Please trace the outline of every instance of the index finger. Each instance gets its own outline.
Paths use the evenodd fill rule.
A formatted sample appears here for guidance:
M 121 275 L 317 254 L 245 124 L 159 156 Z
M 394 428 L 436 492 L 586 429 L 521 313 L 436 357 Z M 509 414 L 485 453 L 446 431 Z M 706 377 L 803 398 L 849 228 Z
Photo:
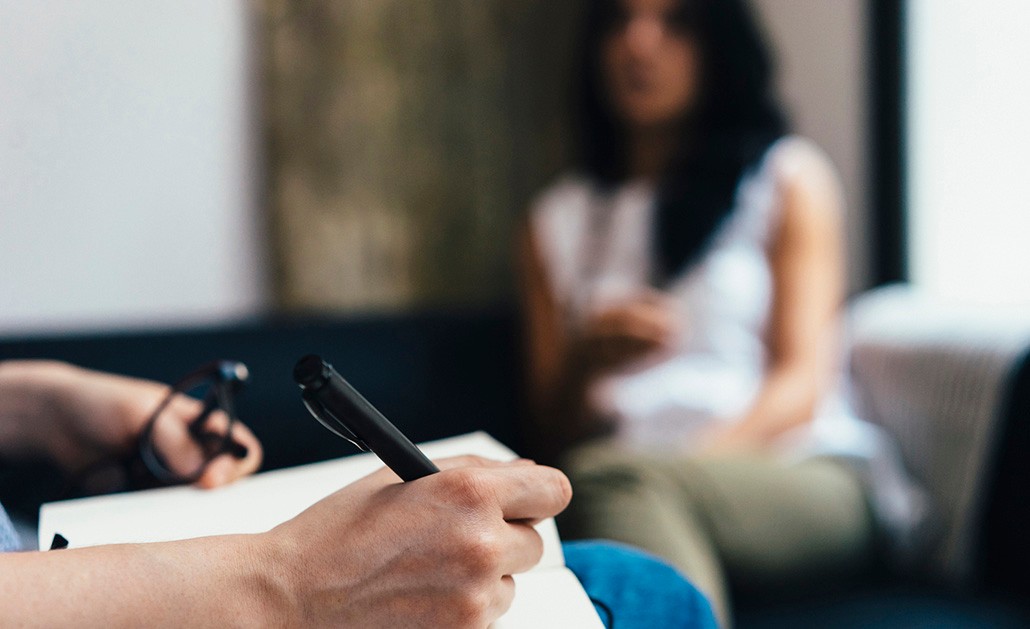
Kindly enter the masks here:
M 537 465 L 521 465 L 486 469 L 483 474 L 488 474 L 499 506 L 505 520 L 537 520 L 555 516 L 566 508 L 572 497 L 571 485 L 566 475 L 554 468 Z
M 534 464 L 534 461 L 524 458 L 515 458 L 507 460 L 501 460 L 483 457 L 478 455 L 460 455 L 438 459 L 434 459 L 434 463 L 438 466 L 441 471 L 445 470 L 469 467 L 500 467 L 516 465 L 529 465 Z
M 453 456 L 440 459 L 434 459 L 434 463 L 438 466 L 440 470 L 444 470 L 468 467 L 493 467 L 507 464 L 506 462 L 475 455 L 468 454 L 468 455 Z
M 533 465 L 533 462 L 527 459 L 520 458 L 509 461 L 501 461 L 487 458 L 476 455 L 460 455 L 436 459 L 432 461 L 443 471 L 462 468 L 486 468 Z M 400 478 L 388 467 L 384 466 L 354 482 L 367 484 L 390 485 L 401 483 Z
M 661 340 L 673 331 L 676 326 L 676 319 L 672 311 L 649 307 L 643 307 L 634 311 L 632 316 L 625 321 L 626 331 L 632 335 L 653 340 Z
M 262 462 L 263 452 L 261 444 L 254 434 L 242 423 L 236 422 L 232 429 L 232 439 L 246 448 L 246 454 L 241 460 L 227 453 L 218 456 L 210 462 L 197 482 L 200 487 L 211 488 L 233 482 L 242 477 L 256 472 Z

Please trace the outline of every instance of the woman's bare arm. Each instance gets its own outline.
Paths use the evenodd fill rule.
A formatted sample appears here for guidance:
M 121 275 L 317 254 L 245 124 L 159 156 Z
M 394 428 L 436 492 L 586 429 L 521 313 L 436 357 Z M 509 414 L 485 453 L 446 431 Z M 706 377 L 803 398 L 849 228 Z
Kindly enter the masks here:
M 577 422 L 581 411 L 573 398 L 572 390 L 581 386 L 583 381 L 573 383 L 571 374 L 582 373 L 584 365 L 572 365 L 569 336 L 564 328 L 559 304 L 555 301 L 536 242 L 528 225 L 523 225 L 516 236 L 516 265 L 522 316 L 527 394 L 530 407 L 532 440 L 540 450 L 535 455 L 545 460 L 554 458 L 564 446 L 573 439 L 573 429 L 570 423 Z
M 769 360 L 764 381 L 756 400 L 742 420 L 713 439 L 711 449 L 758 447 L 792 428 L 811 420 L 818 403 L 834 376 L 838 351 L 838 319 L 844 295 L 844 270 L 842 234 L 842 194 L 832 166 L 819 154 L 806 151 L 799 155 L 790 155 L 780 167 L 781 219 L 768 252 L 772 268 L 774 296 L 768 334 Z

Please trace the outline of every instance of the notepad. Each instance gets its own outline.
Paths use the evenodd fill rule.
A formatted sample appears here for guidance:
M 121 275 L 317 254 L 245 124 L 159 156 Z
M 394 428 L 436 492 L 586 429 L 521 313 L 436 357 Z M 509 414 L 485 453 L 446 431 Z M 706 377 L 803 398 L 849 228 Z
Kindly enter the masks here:
M 319 500 L 383 465 L 373 454 L 360 455 L 258 474 L 222 488 L 206 490 L 183 486 L 87 498 L 44 504 L 40 511 L 39 534 L 40 548 L 48 548 L 56 532 L 67 538 L 70 548 L 107 544 L 170 541 L 213 535 L 264 532 L 295 516 Z M 552 518 L 535 526 L 544 541 L 544 555 L 536 567 L 529 572 L 515 576 L 516 597 L 509 611 L 492 626 L 496 629 L 540 629 L 544 628 L 599 629 L 603 626 L 579 581 L 565 566 L 559 535 Z M 501 460 L 516 459 L 515 453 L 482 431 L 420 445 L 430 459 L 469 454 Z

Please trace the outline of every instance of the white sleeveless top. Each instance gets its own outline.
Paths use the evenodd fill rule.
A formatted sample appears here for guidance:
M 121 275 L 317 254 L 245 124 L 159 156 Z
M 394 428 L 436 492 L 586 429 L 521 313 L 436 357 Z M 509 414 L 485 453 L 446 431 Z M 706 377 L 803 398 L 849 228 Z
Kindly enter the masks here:
M 794 168 L 807 163 L 829 168 L 829 159 L 814 144 L 800 137 L 785 137 L 773 144 L 757 165 L 743 176 L 735 193 L 734 207 L 714 233 L 701 258 L 668 284 L 665 291 L 681 313 L 684 333 L 670 354 L 650 358 L 595 381 L 587 392 L 590 409 L 616 420 L 618 440 L 628 448 L 689 453 L 699 432 L 721 422 L 740 420 L 753 403 L 763 382 L 767 356 L 766 334 L 773 303 L 773 277 L 768 251 L 781 219 L 781 184 Z M 588 314 L 608 303 L 649 290 L 656 269 L 652 228 L 655 215 L 655 191 L 649 183 L 631 182 L 609 193 L 601 193 L 585 178 L 567 177 L 542 193 L 532 210 L 530 224 L 555 297 L 573 330 L 584 322 Z M 925 493 L 908 478 L 894 440 L 881 429 L 856 417 L 847 404 L 843 377 L 823 399 L 813 421 L 779 438 L 773 449 L 787 459 L 798 460 L 814 456 L 832 456 L 852 466 L 865 487 L 875 516 L 901 555 L 915 547 L 928 508 Z
M 734 207 L 717 229 L 702 257 L 665 286 L 681 315 L 683 334 L 670 355 L 649 358 L 647 363 L 631 365 L 592 384 L 587 399 L 593 411 L 615 418 L 619 438 L 631 445 L 688 450 L 695 435 L 713 422 L 738 420 L 752 404 L 762 383 L 767 357 L 766 333 L 773 301 L 773 280 L 768 250 L 780 218 L 780 184 L 785 173 L 800 161 L 828 160 L 810 141 L 788 136 L 772 145 L 757 166 L 744 175 L 735 193 Z M 568 317 L 567 325 L 574 329 L 596 308 L 650 289 L 655 263 L 652 227 L 655 216 L 655 190 L 643 182 L 628 183 L 608 193 L 599 192 L 586 178 L 565 178 L 542 194 L 531 213 L 531 226 L 556 299 Z

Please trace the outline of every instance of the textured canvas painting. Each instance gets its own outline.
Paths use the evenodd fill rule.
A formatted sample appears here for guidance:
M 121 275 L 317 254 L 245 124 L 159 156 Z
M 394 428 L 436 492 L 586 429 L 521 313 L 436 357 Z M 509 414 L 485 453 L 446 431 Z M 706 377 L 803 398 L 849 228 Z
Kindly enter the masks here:
M 273 245 L 276 291 L 280 306 L 288 310 L 367 310 L 491 304 L 506 299 L 511 292 L 510 267 L 513 225 L 535 191 L 545 185 L 567 161 L 567 117 L 577 33 L 578 2 L 538 0 L 263 0 L 258 5 L 269 224 Z

